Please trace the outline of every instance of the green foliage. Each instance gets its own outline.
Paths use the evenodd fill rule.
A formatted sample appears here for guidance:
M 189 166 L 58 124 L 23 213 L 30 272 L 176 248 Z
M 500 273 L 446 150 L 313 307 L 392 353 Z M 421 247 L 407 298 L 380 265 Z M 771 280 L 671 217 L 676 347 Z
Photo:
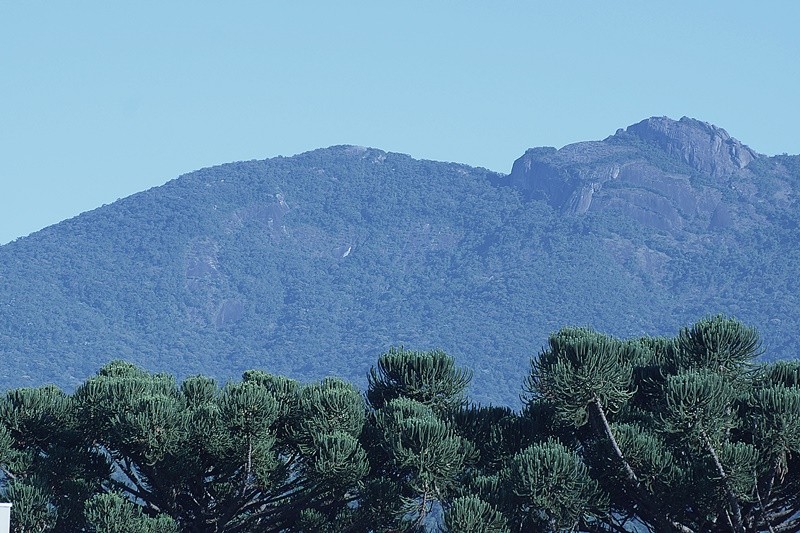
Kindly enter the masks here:
M 510 533 L 502 514 L 486 502 L 475 496 L 465 496 L 454 499 L 450 507 L 445 514 L 445 524 L 448 531 L 462 533 Z
M 107 364 L 70 395 L 54 387 L 13 389 L 0 402 L 0 494 L 13 502 L 12 519 L 17 531 L 85 531 L 131 533 L 170 533 L 200 531 L 227 533 L 304 531 L 309 532 L 429 531 L 521 533 L 530 531 L 631 532 L 650 531 L 723 532 L 797 531 L 800 506 L 800 392 L 794 362 L 755 366 L 756 332 L 735 320 L 720 316 L 701 320 L 672 338 L 621 339 L 583 328 L 563 328 L 552 335 L 547 346 L 531 363 L 523 411 L 468 403 L 469 374 L 444 352 L 388 351 L 373 369 L 365 395 L 345 380 L 331 377 L 305 384 L 259 370 L 245 371 L 241 380 L 220 385 L 208 376 L 193 376 L 178 383 L 173 376 L 149 372 L 121 360 Z
M 70 399 L 61 391 L 55 387 L 50 386 L 35 389 L 31 388 L 16 389 L 8 391 L 4 402 L 0 403 L 0 417 L 6 425 L 7 430 L 13 434 L 17 440 L 31 446 L 42 445 L 60 428 L 68 425 L 71 412 L 70 405 Z
M 14 531 L 21 533 L 42 533 L 55 530 L 57 522 L 57 511 L 45 491 L 34 485 L 23 482 L 12 482 L 6 487 L 5 495 L 13 504 L 11 511 L 11 520 L 14 525 Z
M 782 385 L 785 387 L 795 387 L 800 386 L 800 360 L 786 360 L 778 361 L 761 369 L 763 377 L 762 380 L 768 384 Z
M 758 464 L 760 459 L 758 449 L 751 445 L 743 442 L 723 442 L 719 447 L 719 459 L 725 470 L 725 478 L 719 480 L 724 482 L 742 503 L 749 502 L 754 498 L 755 485 L 757 481 L 756 473 L 758 469 Z
M 442 413 L 462 407 L 464 400 L 463 394 L 473 374 L 465 369 L 457 369 L 452 358 L 440 350 L 428 352 L 409 351 L 402 348 L 391 349 L 378 358 L 378 368 L 372 367 L 369 374 L 369 386 L 367 397 L 372 406 L 379 409 L 397 397 L 407 397 L 431 408 L 438 413 Z
M 402 471 L 408 471 L 412 477 L 411 485 L 416 491 L 443 494 L 448 485 L 463 466 L 465 443 L 447 424 L 431 413 L 424 416 L 402 416 L 394 418 L 386 417 L 385 421 L 379 421 L 379 427 L 384 428 L 387 444 L 393 456 L 396 467 Z M 393 415 L 397 416 L 396 403 L 406 401 L 398 398 L 386 407 Z
M 307 440 L 316 434 L 325 434 L 333 432 L 341 432 L 355 438 L 359 436 L 363 427 L 365 418 L 365 406 L 360 392 L 352 385 L 339 379 L 328 378 L 317 384 L 313 384 L 304 388 L 300 393 L 298 415 L 300 420 L 298 439 Z
M 554 531 L 575 528 L 584 516 L 598 511 L 602 512 L 605 497 L 600 490 L 598 483 L 590 477 L 589 470 L 578 455 L 557 442 L 550 440 L 544 443 L 533 445 L 521 451 L 512 458 L 505 474 L 511 495 L 513 508 L 512 515 L 521 515 L 522 519 L 538 530 Z
M 635 352 L 637 345 L 623 342 L 587 329 L 565 328 L 550 337 L 548 348 L 532 361 L 532 370 L 525 383 L 529 403 L 535 399 L 552 402 L 561 418 L 579 427 L 588 422 L 588 405 L 598 401 L 610 411 L 616 411 L 634 394 L 631 389 L 632 369 L 631 361 L 636 357 Z
M 86 446 L 77 420 L 74 400 L 55 387 L 47 386 L 38 389 L 26 388 L 8 391 L 4 399 L 0 401 L 0 451 L 5 459 L 1 463 L 7 484 L 2 490 L 8 498 L 21 504 L 13 507 L 14 520 L 23 531 L 72 530 L 82 521 L 82 501 L 99 489 L 102 479 L 109 475 L 108 464 L 99 452 Z
M 526 385 L 529 416 L 550 406 L 559 417 L 572 424 L 549 426 L 560 439 L 572 443 L 609 499 L 611 514 L 580 517 L 587 529 L 598 521 L 619 528 L 621 523 L 657 531 L 759 531 L 777 524 L 790 522 L 789 516 L 800 511 L 800 501 L 789 493 L 798 486 L 788 460 L 796 448 L 799 408 L 794 363 L 780 363 L 758 368 L 751 363 L 760 353 L 758 332 L 734 319 L 714 315 L 681 330 L 675 339 L 642 338 L 620 341 L 586 330 L 564 329 L 551 337 L 550 347 L 534 359 Z
M 404 503 L 405 520 L 419 527 L 431 511 L 434 502 L 443 500 L 452 494 L 459 478 L 466 466 L 478 457 L 474 445 L 458 435 L 452 425 L 438 417 L 431 408 L 410 398 L 399 397 L 392 400 L 376 413 L 376 426 L 380 436 L 378 442 L 391 466 L 391 476 L 400 482 L 402 499 Z
M 54 388 L 12 390 L 0 407 L 0 445 L 6 470 L 15 478 L 28 478 L 48 489 L 39 498 L 57 512 L 58 530 L 77 530 L 86 524 L 101 531 L 115 527 L 116 520 L 102 522 L 103 515 L 147 513 L 130 524 L 158 519 L 152 527 L 161 528 L 169 521 L 181 530 L 247 531 L 279 531 L 298 520 L 298 508 L 315 509 L 329 518 L 345 513 L 360 480 L 369 472 L 369 462 L 359 440 L 366 416 L 363 398 L 355 387 L 335 378 L 304 386 L 290 380 L 260 372 L 248 372 L 243 380 L 220 387 L 213 380 L 200 375 L 187 379 L 179 387 L 172 376 L 149 373 L 127 363 L 112 362 L 68 396 Z M 116 497 L 97 500 L 85 509 L 78 503 L 113 491 Z M 163 510 L 163 520 L 153 514 L 155 510 Z
M 149 517 L 143 514 L 141 510 L 131 502 L 118 494 L 97 494 L 85 503 L 85 512 L 89 531 L 97 533 L 178 533 L 178 526 L 172 519 L 166 516 Z
M 384 475 L 396 482 L 404 513 L 402 519 L 394 524 L 404 528 L 417 529 L 423 527 L 436 504 L 440 504 L 454 495 L 465 470 L 477 461 L 479 453 L 473 442 L 461 436 L 452 419 L 465 403 L 464 393 L 472 373 L 456 367 L 453 358 L 439 350 L 428 352 L 407 351 L 402 349 L 392 349 L 379 358 L 377 371 L 374 367 L 369 374 L 369 386 L 366 396 L 373 411 L 367 433 L 376 445 L 372 451 L 372 465 L 383 463 L 391 466 Z
M 353 485 L 368 473 L 369 467 L 366 454 L 356 439 L 347 433 L 340 431 L 336 431 L 332 433 L 318 435 L 314 440 L 315 451 L 314 456 L 314 472 L 322 479 L 333 482 L 337 485 L 348 487 Z
M 717 372 L 738 375 L 760 354 L 760 342 L 758 333 L 754 328 L 748 327 L 734 319 L 719 315 L 701 320 L 691 327 L 681 329 L 677 339 L 678 349 L 675 353 L 675 363 L 679 369 L 704 368 Z
M 724 432 L 732 427 L 730 407 L 733 399 L 734 390 L 722 375 L 708 371 L 688 371 L 668 377 L 665 389 L 666 411 L 664 415 L 665 421 L 665 431 L 673 432 L 690 439 L 700 439 L 700 434 Z
M 750 429 L 756 442 L 762 450 L 767 451 L 770 455 L 800 453 L 800 388 L 795 386 L 787 387 L 775 385 L 754 390 L 751 394 L 748 403 L 747 418 L 751 423 Z
M 536 430 L 542 430 L 528 419 L 517 416 L 508 407 L 478 406 L 467 406 L 454 413 L 453 421 L 459 434 L 477 447 L 479 467 L 492 472 L 499 470 L 504 463 L 517 451 L 525 447 L 535 438 Z

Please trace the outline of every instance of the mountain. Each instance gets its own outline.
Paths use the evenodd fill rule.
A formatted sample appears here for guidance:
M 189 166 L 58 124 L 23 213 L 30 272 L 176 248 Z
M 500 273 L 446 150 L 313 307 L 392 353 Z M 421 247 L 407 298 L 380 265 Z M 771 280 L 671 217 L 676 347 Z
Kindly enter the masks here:
M 474 370 L 472 398 L 515 406 L 530 358 L 544 343 L 548 333 L 568 324 L 591 326 L 618 335 L 671 334 L 708 313 L 729 313 L 760 329 L 768 358 L 794 357 L 800 334 L 800 202 L 800 156 L 762 156 L 721 129 L 696 120 L 653 117 L 602 140 L 528 150 L 506 175 L 458 164 L 416 160 L 408 156 L 362 147 L 338 146 L 289 157 L 226 164 L 196 171 L 0 247 L 0 387 L 18 387 L 53 382 L 69 390 L 114 357 L 182 377 L 203 372 L 224 380 L 255 367 L 309 381 L 334 373 L 364 385 L 366 372 L 379 354 L 394 345 L 425 349 L 440 347 Z

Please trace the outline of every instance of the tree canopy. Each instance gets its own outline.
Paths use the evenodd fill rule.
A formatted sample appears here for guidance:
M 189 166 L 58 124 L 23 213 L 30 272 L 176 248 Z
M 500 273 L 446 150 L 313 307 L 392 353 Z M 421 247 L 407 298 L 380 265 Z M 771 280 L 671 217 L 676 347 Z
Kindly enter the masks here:
M 472 374 L 441 350 L 421 351 L 393 348 L 381 356 L 369 374 L 366 392 L 336 377 L 305 384 L 260 370 L 246 371 L 240 380 L 220 384 L 205 375 L 177 381 L 173 376 L 149 372 L 120 360 L 106 365 L 69 395 L 53 386 L 9 390 L 0 402 L 0 458 L 2 494 L 12 502 L 12 523 L 18 532 L 75 531 L 137 533 L 297 531 L 314 532 L 425 531 L 522 533 L 530 531 L 637 532 L 800 532 L 800 361 L 756 364 L 761 349 L 757 332 L 733 318 L 713 315 L 679 331 L 675 337 L 616 338 L 587 328 L 564 328 L 552 334 L 547 344 L 533 359 L 523 388 L 523 410 L 473 404 L 465 394 Z

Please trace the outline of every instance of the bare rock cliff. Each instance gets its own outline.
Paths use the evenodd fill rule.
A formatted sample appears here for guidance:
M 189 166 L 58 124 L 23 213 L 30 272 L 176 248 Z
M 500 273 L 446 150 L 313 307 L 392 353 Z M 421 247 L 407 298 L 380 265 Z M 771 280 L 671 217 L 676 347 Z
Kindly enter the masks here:
M 559 148 L 532 148 L 514 163 L 511 174 L 504 179 L 505 183 L 521 190 L 530 198 L 543 200 L 564 214 L 577 214 L 608 209 L 623 212 L 638 222 L 653 228 L 674 233 L 689 227 L 711 229 L 728 226 L 735 217 L 735 207 L 724 203 L 733 176 L 761 156 L 722 129 L 701 121 L 684 117 L 678 121 L 663 117 L 654 117 L 633 125 L 602 141 L 582 142 Z
M 723 129 L 710 124 L 683 116 L 678 122 L 666 117 L 653 117 L 628 127 L 627 132 L 658 146 L 668 154 L 679 158 L 696 170 L 716 178 L 726 177 L 743 168 L 760 155 L 732 137 Z

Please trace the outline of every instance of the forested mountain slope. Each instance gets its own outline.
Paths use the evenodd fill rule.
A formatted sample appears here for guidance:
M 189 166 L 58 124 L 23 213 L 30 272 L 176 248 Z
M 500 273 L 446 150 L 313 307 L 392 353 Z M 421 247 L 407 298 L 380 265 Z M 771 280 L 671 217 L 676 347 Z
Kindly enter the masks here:
M 800 328 L 800 251 L 798 199 L 800 156 L 762 156 L 729 136 L 724 130 L 695 120 L 654 117 L 601 141 L 530 150 L 516 162 L 509 176 L 457 164 L 415 160 L 408 156 L 359 147 L 339 146 L 284 158 L 234 163 L 196 171 L 0 247 L 0 386 L 15 387 L 53 382 L 69 389 L 115 357 L 182 376 L 203 373 L 225 379 L 255 367 L 305 380 L 335 374 L 363 385 L 368 367 L 387 347 L 441 348 L 475 371 L 472 399 L 516 405 L 522 375 L 551 332 L 566 324 L 588 324 L 617 335 L 668 334 L 708 313 L 728 313 L 761 330 L 769 358 L 795 357 Z

